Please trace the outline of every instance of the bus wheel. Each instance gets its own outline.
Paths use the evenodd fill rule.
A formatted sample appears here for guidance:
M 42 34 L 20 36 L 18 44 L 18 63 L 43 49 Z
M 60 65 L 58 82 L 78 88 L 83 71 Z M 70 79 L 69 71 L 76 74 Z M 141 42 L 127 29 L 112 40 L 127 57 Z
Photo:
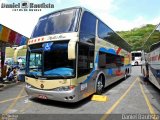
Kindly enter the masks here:
M 128 75 L 127 70 L 127 68 L 125 71 L 124 80 L 126 80 Z
M 128 67 L 127 73 L 127 77 L 130 77 L 130 71 Z
M 102 93 L 104 86 L 103 81 L 103 77 L 104 76 L 100 75 L 97 81 L 96 90 L 96 94 L 100 94 L 98 95 L 102 94 Z
M 127 74 L 125 72 L 124 79 L 125 81 L 127 78 Z

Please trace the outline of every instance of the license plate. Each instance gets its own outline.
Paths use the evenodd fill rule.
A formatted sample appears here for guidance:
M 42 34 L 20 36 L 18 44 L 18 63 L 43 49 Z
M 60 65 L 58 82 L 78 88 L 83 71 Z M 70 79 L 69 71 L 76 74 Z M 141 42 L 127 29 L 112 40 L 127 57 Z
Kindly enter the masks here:
M 38 95 L 38 98 L 43 99 L 47 99 L 47 96 L 43 95 Z
M 82 85 L 81 83 L 81 91 L 85 90 L 86 88 L 87 90 L 87 83 L 83 83 Z

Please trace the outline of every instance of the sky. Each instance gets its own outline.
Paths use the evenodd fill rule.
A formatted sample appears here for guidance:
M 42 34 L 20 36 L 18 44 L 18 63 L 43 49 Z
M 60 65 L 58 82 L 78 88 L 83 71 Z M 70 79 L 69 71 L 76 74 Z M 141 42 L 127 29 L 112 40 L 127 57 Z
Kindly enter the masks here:
M 160 0 L 108 0 L 33 0 L 21 0 L 0 0 L 0 6 L 1 4 L 2 3 L 9 3 L 7 4 L 17 3 L 22 1 L 26 1 L 35 3 L 39 4 L 44 3 L 50 3 L 54 4 L 54 8 L 49 8 L 43 9 L 40 11 L 30 12 L 32 11 L 14 11 L 13 12 L 11 8 L 2 8 L 0 7 L 0 24 L 2 24 L 28 37 L 30 37 L 34 28 L 34 27 L 38 21 L 39 17 L 40 17 L 51 12 L 62 9 L 75 6 L 80 6 L 84 7 L 88 9 L 109 26 L 114 30 L 117 31 L 124 31 L 143 26 L 146 24 L 152 24 L 157 25 L 160 21 Z

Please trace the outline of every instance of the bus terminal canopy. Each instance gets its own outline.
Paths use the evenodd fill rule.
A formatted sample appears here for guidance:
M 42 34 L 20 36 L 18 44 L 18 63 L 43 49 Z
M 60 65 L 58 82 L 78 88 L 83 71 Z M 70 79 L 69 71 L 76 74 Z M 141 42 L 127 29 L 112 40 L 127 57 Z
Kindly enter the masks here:
M 146 40 L 146 41 L 143 46 L 143 48 L 145 52 L 149 52 L 155 49 L 159 46 L 160 46 L 160 23 L 159 23 L 152 32 Z
M 3 47 L 8 46 L 17 45 L 17 46 L 26 45 L 28 38 L 24 36 L 19 33 L 15 32 L 16 31 L 9 29 L 11 28 L 7 28 L 7 27 L 2 25 L 1 23 L 0 25 L 0 43 L 4 43 L 3 46 Z M 0 47 L 2 47 L 2 44 L 0 44 Z M 5 43 L 5 46 L 4 45 Z
M 0 25 L 0 80 L 6 76 L 5 71 L 6 70 L 4 66 L 5 56 L 5 48 L 10 46 L 11 47 L 17 45 L 15 46 L 19 46 L 26 45 L 29 38 L 26 37 L 19 33 L 18 33 L 11 29 L 1 24 Z

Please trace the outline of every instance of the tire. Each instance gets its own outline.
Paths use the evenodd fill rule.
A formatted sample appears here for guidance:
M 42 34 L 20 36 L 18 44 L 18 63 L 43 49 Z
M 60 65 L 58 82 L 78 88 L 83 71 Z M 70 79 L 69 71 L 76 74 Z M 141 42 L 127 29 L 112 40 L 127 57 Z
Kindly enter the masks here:
M 125 73 L 124 78 L 124 80 L 126 80 L 128 75 L 126 74 L 128 73 Z
M 100 75 L 97 81 L 96 86 L 96 94 L 101 95 L 103 91 L 104 86 L 103 81 L 103 77 L 104 76 Z
M 130 77 L 131 73 L 130 75 L 130 69 L 128 67 L 127 74 L 128 72 L 127 77 Z
M 125 71 L 124 80 L 126 80 L 128 76 L 128 73 L 127 68 Z

